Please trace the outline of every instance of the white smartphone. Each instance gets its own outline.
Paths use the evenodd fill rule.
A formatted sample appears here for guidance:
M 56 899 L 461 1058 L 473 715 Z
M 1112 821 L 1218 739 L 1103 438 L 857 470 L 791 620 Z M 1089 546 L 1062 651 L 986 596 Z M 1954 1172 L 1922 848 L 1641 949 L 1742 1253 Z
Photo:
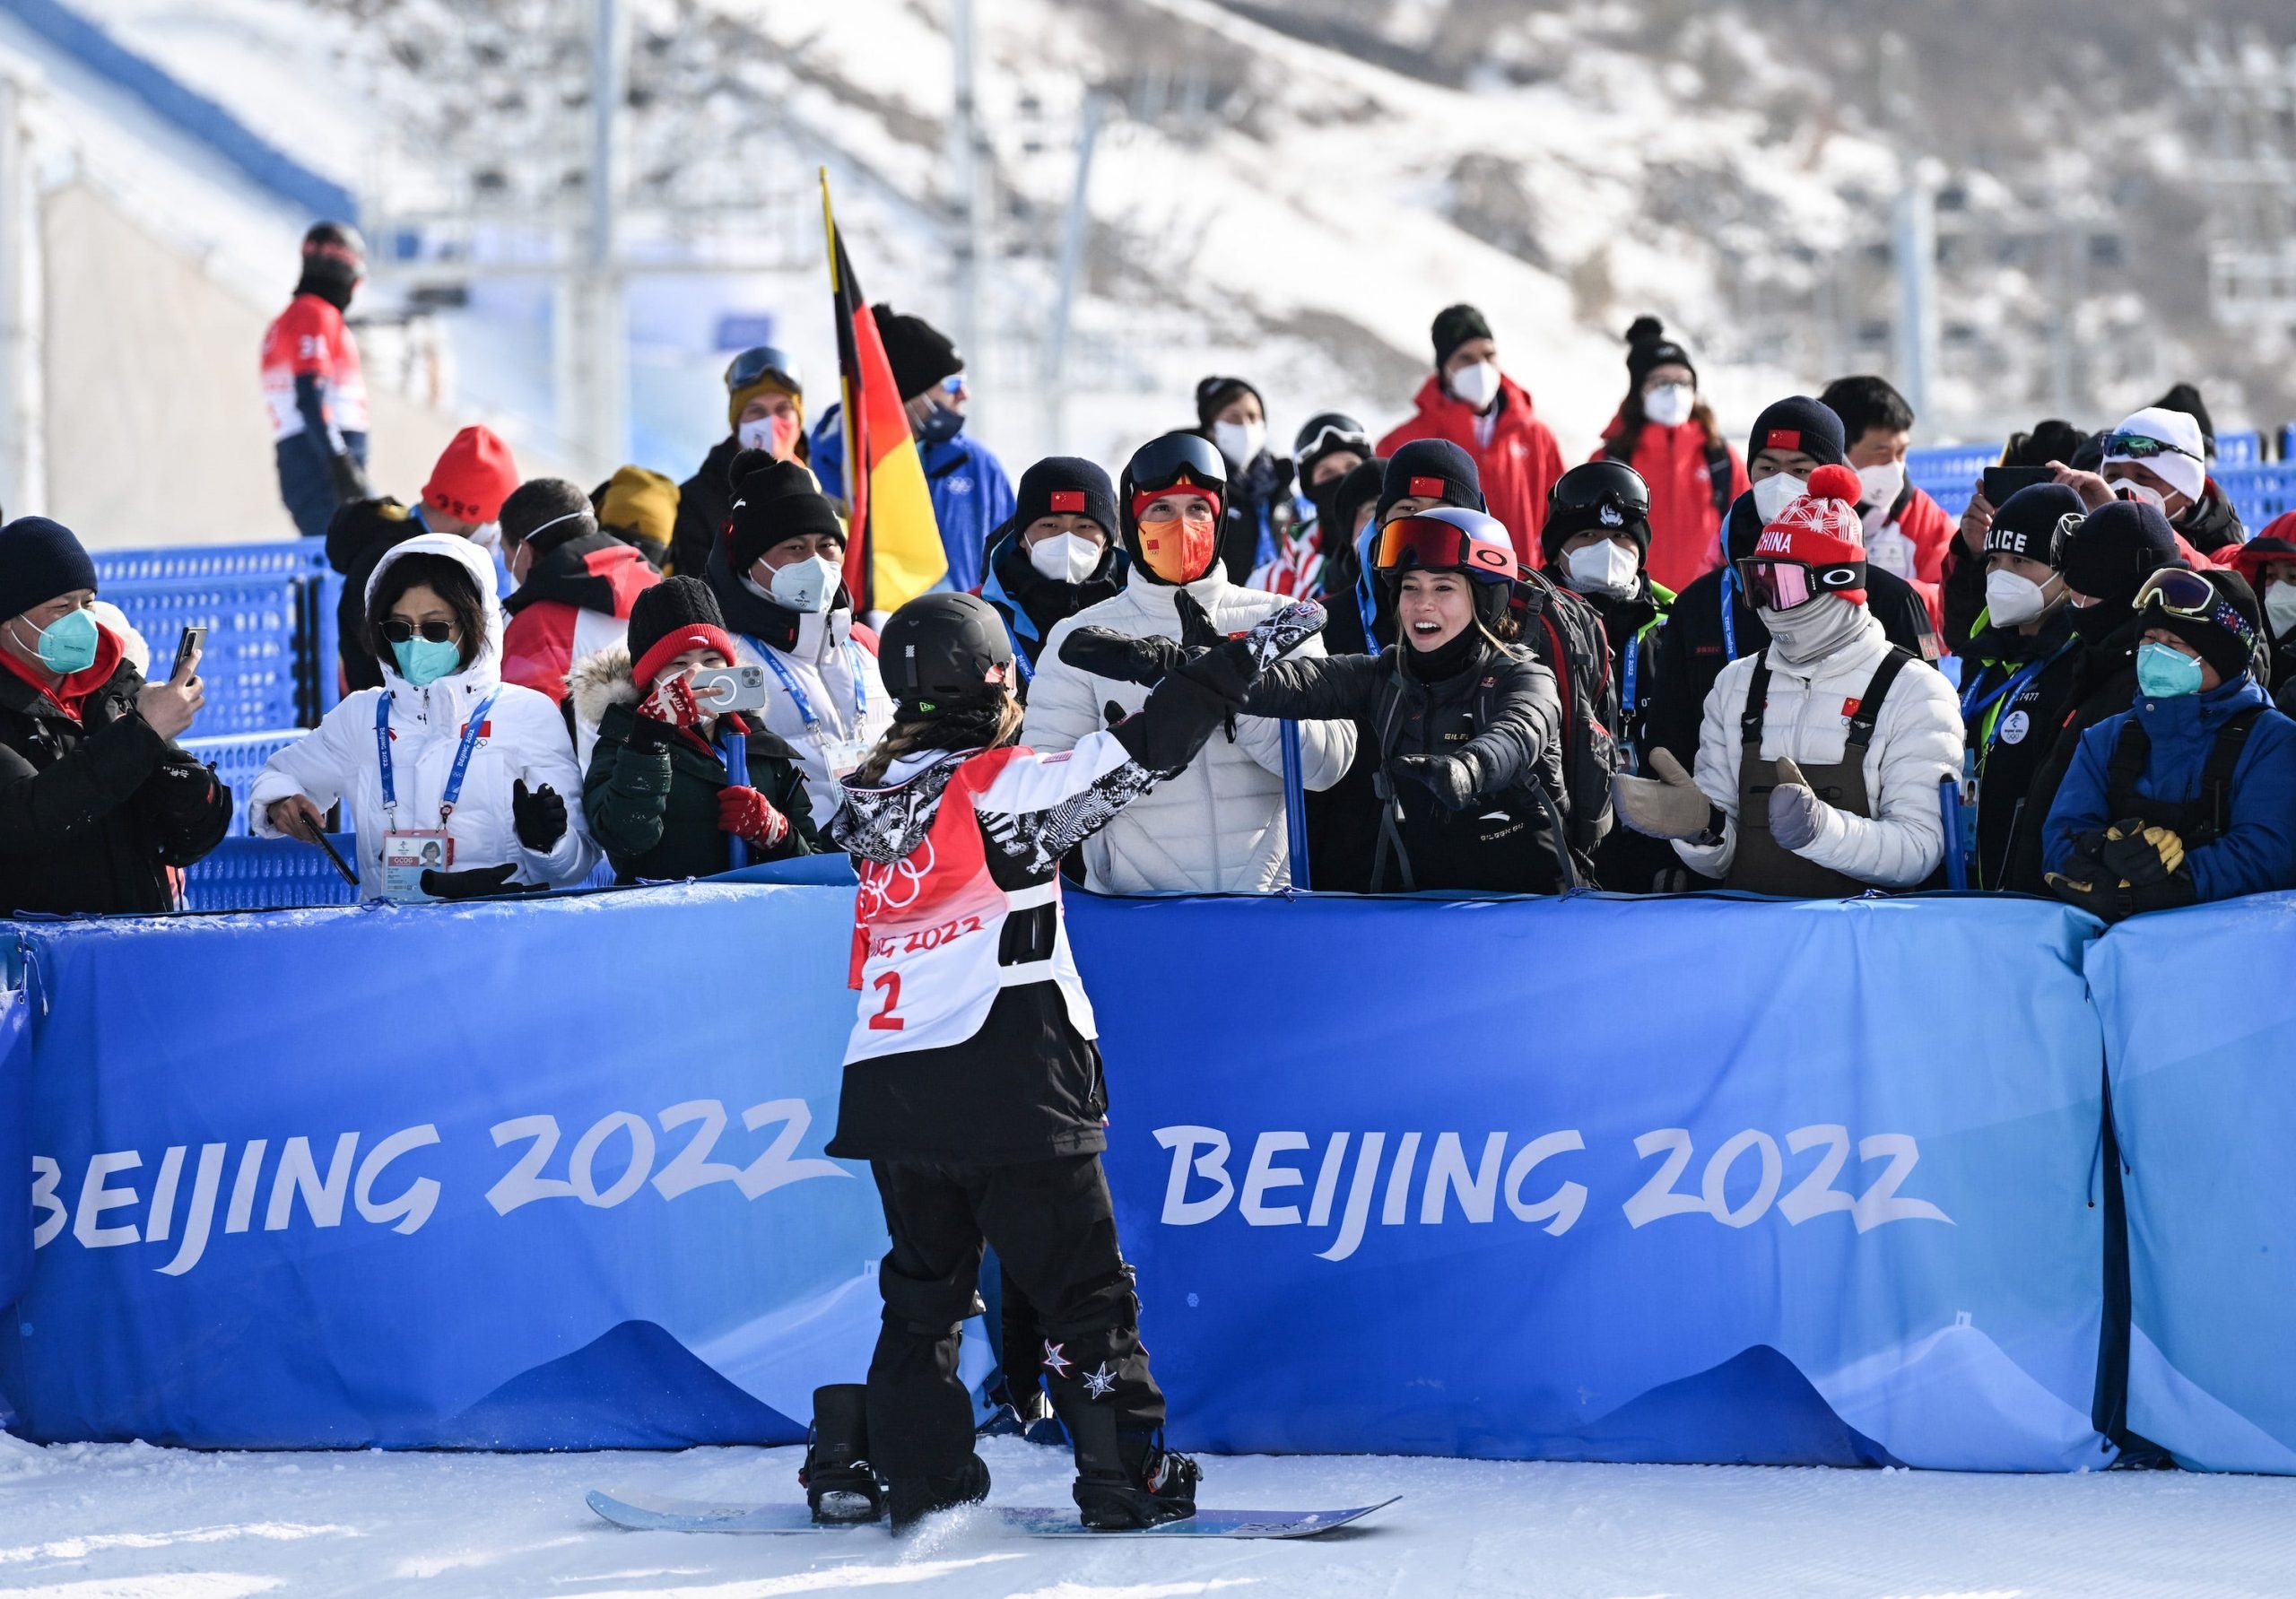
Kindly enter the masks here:
M 712 714 L 761 709 L 766 702 L 766 683 L 764 668 L 743 664 L 733 667 L 697 671 L 689 686 L 697 701 Z

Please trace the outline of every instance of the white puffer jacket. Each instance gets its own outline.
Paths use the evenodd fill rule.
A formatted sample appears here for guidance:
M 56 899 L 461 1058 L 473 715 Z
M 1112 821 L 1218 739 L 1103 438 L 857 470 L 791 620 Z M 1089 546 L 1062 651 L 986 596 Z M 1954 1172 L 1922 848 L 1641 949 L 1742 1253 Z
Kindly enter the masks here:
M 735 635 L 741 663 L 765 669 L 767 699 L 761 716 L 766 727 L 790 746 L 805 778 L 808 797 L 816 817 L 830 817 L 843 802 L 843 789 L 792 696 L 766 657 L 769 651 L 804 694 L 828 740 L 855 739 L 863 752 L 874 746 L 892 720 L 892 700 L 882 680 L 873 648 L 852 639 L 852 612 L 841 610 L 803 616 L 794 650 L 780 651 L 747 634 Z
M 581 776 L 561 709 L 546 695 L 500 680 L 502 622 L 491 561 L 483 547 L 458 536 L 426 533 L 394 547 L 382 556 L 369 584 L 370 595 L 392 563 L 410 554 L 445 555 L 466 568 L 483 598 L 486 622 L 484 644 L 467 669 L 416 689 L 386 665 L 386 688 L 356 691 L 327 713 L 319 726 L 274 755 L 256 781 L 248 803 L 251 829 L 257 837 L 281 837 L 267 817 L 271 804 L 301 793 L 323 811 L 345 799 L 355 821 L 362 896 L 380 898 L 382 839 L 386 828 L 375 730 L 377 700 L 388 694 L 397 826 L 408 830 L 432 829 L 469 711 L 500 690 L 486 720 L 491 729 L 474 753 L 457 806 L 446 826 L 455 846 L 454 871 L 516 863 L 518 882 L 565 887 L 583 881 L 599 858 L 583 818 Z M 567 804 L 568 830 L 547 853 L 528 850 L 516 839 L 512 812 L 513 784 L 521 778 L 532 792 L 548 784 Z
M 1939 783 L 1961 769 L 1962 724 L 1956 697 L 1942 673 L 1918 661 L 1902 669 L 1883 702 L 1863 765 L 1874 818 L 1860 818 L 1827 806 L 1818 837 L 1798 855 L 1813 863 L 1883 888 L 1909 888 L 1931 875 L 1944 857 Z M 1769 649 L 1770 673 L 1761 754 L 1766 759 L 1790 758 L 1805 768 L 1839 763 L 1846 752 L 1850 713 L 1891 647 L 1880 622 L 1867 614 L 1864 627 L 1844 646 L 1802 666 L 1785 663 Z M 1711 878 L 1726 877 L 1735 856 L 1741 753 L 1740 726 L 1757 657 L 1749 655 L 1726 665 L 1706 700 L 1695 773 L 1697 786 L 1732 819 L 1718 845 L 1703 847 L 1678 839 L 1674 847 L 1687 866 Z
M 1187 769 L 1130 806 L 1083 846 L 1091 887 L 1102 892 L 1270 892 L 1290 885 L 1280 720 L 1238 717 L 1233 741 L 1219 731 Z M 1045 645 L 1030 691 L 1022 742 L 1041 754 L 1066 751 L 1109 724 L 1103 708 L 1112 700 L 1129 715 L 1145 703 L 1147 690 L 1086 675 L 1059 659 L 1059 647 L 1071 629 L 1090 624 L 1136 636 L 1181 637 L 1175 587 L 1152 581 L 1135 569 L 1120 593 L 1055 626 Z M 1232 585 L 1216 565 L 1212 574 L 1187 587 L 1222 634 L 1243 630 L 1291 602 L 1280 595 Z M 1309 790 L 1326 790 L 1344 775 L 1355 753 L 1356 728 L 1345 720 L 1300 723 L 1303 782 Z M 1318 638 L 1294 652 L 1295 657 L 1325 654 Z

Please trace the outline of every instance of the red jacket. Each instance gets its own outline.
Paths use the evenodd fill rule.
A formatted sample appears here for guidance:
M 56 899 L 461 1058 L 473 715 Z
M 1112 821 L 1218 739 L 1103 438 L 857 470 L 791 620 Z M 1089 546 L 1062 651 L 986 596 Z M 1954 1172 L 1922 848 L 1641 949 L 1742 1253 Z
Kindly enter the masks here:
M 1503 375 L 1489 448 L 1477 447 L 1476 413 L 1444 388 L 1439 376 L 1430 376 L 1416 395 L 1416 413 L 1383 438 L 1376 448 L 1380 456 L 1391 456 L 1399 446 L 1415 439 L 1439 438 L 1458 444 L 1475 460 L 1489 513 L 1507 526 L 1520 561 L 1533 569 L 1544 566 L 1539 542 L 1548 494 L 1564 469 L 1560 448 L 1550 429 L 1535 416 L 1527 390 Z
M 1628 465 L 1643 477 L 1649 490 L 1651 541 L 1647 570 L 1654 582 L 1677 594 L 1722 562 L 1721 521 L 1730 504 L 1751 487 L 1744 465 L 1737 452 L 1726 443 L 1719 447 L 1728 464 L 1728 492 L 1718 512 L 1709 470 L 1708 440 L 1704 430 L 1693 421 L 1668 428 L 1646 421 Z M 1602 436 L 1607 442 L 1622 432 L 1622 421 L 1615 416 Z M 1608 459 L 1601 448 L 1589 460 Z
M 1921 595 L 1931 614 L 1933 630 L 1944 630 L 1942 589 L 1947 557 L 1957 537 L 1957 525 L 1925 491 L 1909 484 L 1896 507 L 1893 518 L 1866 538 L 1868 559 L 1908 581 Z
M 541 559 L 518 591 L 504 603 L 509 616 L 503 636 L 501 675 L 505 681 L 529 687 L 562 704 L 568 692 L 567 676 L 577 660 L 624 641 L 628 617 L 637 596 L 661 580 L 640 552 L 604 534 L 569 541 Z

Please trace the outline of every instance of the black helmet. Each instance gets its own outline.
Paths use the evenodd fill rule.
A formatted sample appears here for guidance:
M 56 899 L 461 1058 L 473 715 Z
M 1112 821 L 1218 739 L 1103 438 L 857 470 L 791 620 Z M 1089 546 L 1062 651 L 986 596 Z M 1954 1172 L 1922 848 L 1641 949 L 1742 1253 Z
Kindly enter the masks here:
M 1136 544 L 1137 526 L 1132 503 L 1137 496 L 1170 489 L 1184 479 L 1208 491 L 1225 504 L 1228 469 L 1217 448 L 1198 433 L 1177 430 L 1152 440 L 1135 452 L 1125 468 L 1118 486 L 1118 510 L 1126 547 Z
M 1311 417 L 1297 434 L 1293 451 L 1300 482 L 1305 485 L 1319 461 L 1335 453 L 1350 451 L 1367 460 L 1372 454 L 1371 442 L 1362 423 L 1344 413 L 1327 411 Z
M 365 276 L 367 252 L 363 239 L 355 226 L 343 222 L 323 221 L 309 227 L 301 241 L 301 256 L 307 269 L 317 263 L 330 264 L 339 271 L 346 269 L 352 282 Z
M 1547 519 L 1541 531 L 1542 558 L 1549 567 L 1556 561 L 1563 543 L 1573 535 L 1590 531 L 1629 534 L 1647 549 L 1651 539 L 1648 523 L 1650 499 L 1647 482 L 1633 468 L 1621 462 L 1599 459 L 1570 469 L 1557 480 L 1550 492 Z
M 992 670 L 1011 668 L 1014 653 L 1003 620 L 988 603 L 968 592 L 933 592 L 913 598 L 896 611 L 881 630 L 878 659 L 880 673 L 897 699 L 927 711 L 992 700 L 1005 691 L 987 681 Z

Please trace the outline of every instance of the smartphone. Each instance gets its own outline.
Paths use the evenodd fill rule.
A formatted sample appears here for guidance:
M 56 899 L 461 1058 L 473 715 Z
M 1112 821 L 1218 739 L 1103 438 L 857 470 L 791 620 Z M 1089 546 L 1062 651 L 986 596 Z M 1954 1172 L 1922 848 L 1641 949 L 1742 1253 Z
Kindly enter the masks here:
M 2054 472 L 2048 466 L 1987 466 L 1983 472 L 1983 491 L 1986 500 L 1997 509 L 2015 492 L 2025 488 L 2055 481 Z
M 698 671 L 689 683 L 696 700 L 712 714 L 761 709 L 766 703 L 765 670 L 760 666 L 744 665 L 734 667 Z
M 187 669 L 195 665 L 202 654 L 209 630 L 206 624 L 190 624 L 182 630 L 169 681 L 179 681 L 187 675 Z

